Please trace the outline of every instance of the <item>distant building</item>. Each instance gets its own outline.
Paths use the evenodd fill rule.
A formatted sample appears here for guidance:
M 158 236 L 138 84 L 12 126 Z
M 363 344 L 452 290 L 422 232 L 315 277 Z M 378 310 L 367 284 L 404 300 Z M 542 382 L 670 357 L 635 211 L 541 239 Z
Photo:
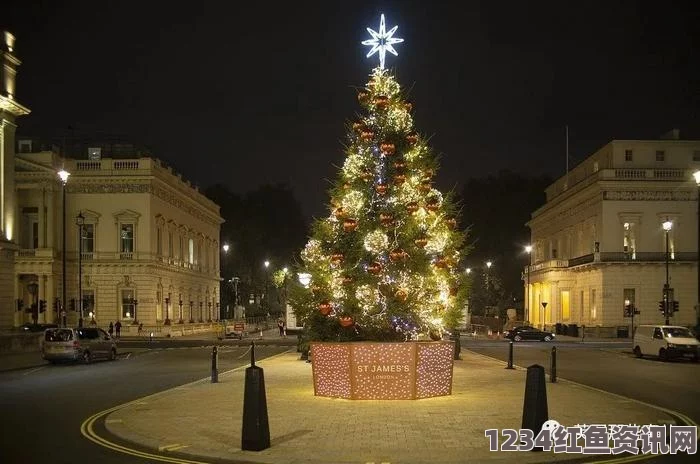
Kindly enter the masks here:
M 50 147 L 33 140 L 19 137 L 16 159 L 16 182 L 19 217 L 19 248 L 15 262 L 15 284 L 19 301 L 25 308 L 44 300 L 48 309 L 39 315 L 39 322 L 52 322 L 59 318 L 62 305 L 66 310 L 69 324 L 77 324 L 82 304 L 85 325 L 93 320 L 102 327 L 118 319 L 125 325 L 137 320 L 147 326 L 219 320 L 219 234 L 222 221 L 218 206 L 187 181 L 156 159 L 123 152 L 130 145 L 122 144 L 121 159 L 101 157 L 101 147 L 94 143 L 77 159 L 63 158 L 54 151 L 37 151 Z M 62 276 L 63 185 L 56 173 L 62 169 L 71 173 L 65 185 L 66 271 L 66 301 L 63 303 Z M 26 322 L 33 315 L 25 311 L 15 313 L 14 325 Z
M 661 140 L 612 140 L 546 189 L 546 204 L 534 212 L 528 224 L 531 230 L 531 266 L 524 268 L 526 319 L 538 326 L 551 326 L 557 323 L 602 327 L 601 334 L 613 335 L 617 329 L 631 326 L 631 317 L 625 317 L 625 309 L 636 308 L 634 324 L 664 323 L 664 316 L 659 310 L 666 278 L 666 240 L 668 234 L 669 282 L 679 309 L 670 319 L 671 324 L 695 325 L 697 319 L 698 277 L 698 189 L 692 173 L 700 167 L 700 141 L 678 140 L 678 131 L 673 131 Z M 667 233 L 662 226 L 667 220 L 673 226 Z

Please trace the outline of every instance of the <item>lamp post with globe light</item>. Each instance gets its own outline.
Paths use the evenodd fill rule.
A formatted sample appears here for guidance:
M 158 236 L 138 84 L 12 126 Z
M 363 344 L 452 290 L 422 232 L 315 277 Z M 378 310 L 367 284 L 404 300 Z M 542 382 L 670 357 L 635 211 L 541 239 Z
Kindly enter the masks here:
M 228 243 L 224 243 L 222 248 L 224 255 L 222 270 L 223 275 L 222 279 L 224 283 L 223 287 L 222 296 L 224 292 L 228 293 L 227 283 L 229 282 L 226 277 L 228 270 L 228 254 L 230 247 Z M 221 309 L 225 312 L 223 319 L 228 319 L 229 315 L 230 302 L 227 294 L 226 299 L 222 298 L 222 303 L 226 302 L 226 307 Z M 235 309 L 235 302 L 234 307 Z
M 82 263 L 83 241 L 85 218 L 80 211 L 76 219 L 76 224 L 78 227 L 79 236 L 78 237 L 79 244 L 78 263 L 79 274 L 78 289 L 78 294 L 79 316 L 78 327 L 83 327 L 83 305 L 82 282 Z
M 63 169 L 57 172 L 57 174 L 62 184 L 62 298 L 59 315 L 63 319 L 61 322 L 64 327 L 66 326 L 65 314 L 64 310 L 67 296 L 66 289 L 67 285 L 66 266 L 66 186 L 70 173 Z
M 532 246 L 528 245 L 524 247 L 524 249 L 528 256 L 528 263 L 526 269 L 526 290 L 524 310 L 524 320 L 528 323 L 530 320 L 529 308 L 530 302 L 529 298 L 530 296 L 530 276 L 531 258 Z
M 672 309 L 672 299 L 670 294 L 669 277 L 669 234 L 674 224 L 668 219 L 662 224 L 663 229 L 665 232 L 665 281 L 663 293 L 664 309 L 665 324 L 669 326 L 669 320 L 670 312 Z
M 268 272 L 270 264 L 269 259 L 264 261 L 265 274 L 264 295 L 262 301 L 261 299 L 261 304 L 265 313 L 266 318 L 269 311 L 269 305 L 268 288 L 269 284 L 268 277 L 269 277 Z
M 697 296 L 695 308 L 696 314 L 696 330 L 700 330 L 700 170 L 693 172 L 694 178 L 696 182 L 697 190 L 697 197 L 698 221 L 697 244 L 697 255 L 696 259 L 697 263 Z

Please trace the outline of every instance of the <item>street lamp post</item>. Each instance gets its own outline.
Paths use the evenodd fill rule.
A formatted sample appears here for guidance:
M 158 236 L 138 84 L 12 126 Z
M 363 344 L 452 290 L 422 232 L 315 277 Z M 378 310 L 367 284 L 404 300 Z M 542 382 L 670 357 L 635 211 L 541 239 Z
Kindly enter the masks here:
M 265 262 L 264 260 L 265 274 L 265 279 L 264 296 L 263 301 L 264 299 L 264 307 L 265 315 L 266 317 L 268 312 L 269 314 L 269 309 L 268 286 L 268 270 L 270 265 L 270 261 L 266 260 Z
M 190 312 L 189 310 L 190 315 L 189 319 L 189 323 L 194 323 L 193 312 L 193 305 L 194 303 L 191 299 L 189 302 L 189 306 Z
M 70 173 L 63 169 L 57 173 L 62 185 L 62 298 L 60 315 L 64 315 L 64 308 L 67 300 L 66 291 L 67 284 L 66 269 L 66 186 Z M 63 319 L 63 326 L 66 327 L 66 321 L 64 316 Z
M 663 295 L 665 324 L 669 326 L 669 314 L 671 309 L 672 303 L 670 300 L 669 271 L 669 233 L 672 228 L 673 224 L 668 218 L 662 225 L 665 232 L 665 281 Z
M 693 174 L 696 182 L 698 199 L 697 201 L 698 205 L 697 207 L 698 211 L 698 222 L 697 245 L 697 296 L 695 308 L 696 312 L 696 330 L 700 329 L 700 169 Z
M 179 317 L 178 324 L 182 324 L 184 323 L 183 316 L 183 312 L 182 308 L 183 306 L 183 302 L 180 295 L 179 303 L 178 301 L 179 310 L 178 317 Z
M 526 290 L 524 310 L 524 320 L 529 323 L 529 307 L 530 277 L 531 255 L 532 249 L 532 245 L 525 246 L 525 251 L 528 255 L 528 262 L 526 270 Z
M 85 218 L 80 211 L 76 219 L 76 224 L 79 230 L 79 244 L 78 265 L 79 271 L 78 294 L 79 316 L 78 327 L 83 327 L 83 305 L 82 282 L 82 265 L 83 235 Z
M 171 325 L 170 314 L 170 299 L 169 297 L 165 297 L 165 301 L 166 317 L 164 323 L 164 325 L 168 326 Z

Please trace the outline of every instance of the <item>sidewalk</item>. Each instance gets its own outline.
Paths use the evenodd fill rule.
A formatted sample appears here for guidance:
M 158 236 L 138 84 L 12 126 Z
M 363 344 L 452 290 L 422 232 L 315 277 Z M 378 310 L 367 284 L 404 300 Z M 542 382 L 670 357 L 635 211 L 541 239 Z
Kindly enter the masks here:
M 352 401 L 313 396 L 311 364 L 299 361 L 297 353 L 286 353 L 257 363 L 264 369 L 271 438 L 271 447 L 261 452 L 240 451 L 244 379 L 244 369 L 219 374 L 219 384 L 212 384 L 206 379 L 136 401 L 105 416 L 105 426 L 112 434 L 153 450 L 172 449 L 183 455 L 259 463 L 387 463 L 398 464 L 417 463 L 514 462 L 523 463 L 552 462 L 584 457 L 580 455 L 524 452 L 516 453 L 490 452 L 484 430 L 491 428 L 520 428 L 524 396 L 525 370 L 504 370 L 504 364 L 464 350 L 462 360 L 455 362 L 452 396 L 410 401 Z M 590 424 L 658 424 L 672 418 L 663 412 L 636 402 L 566 382 L 547 383 L 549 417 L 565 425 Z

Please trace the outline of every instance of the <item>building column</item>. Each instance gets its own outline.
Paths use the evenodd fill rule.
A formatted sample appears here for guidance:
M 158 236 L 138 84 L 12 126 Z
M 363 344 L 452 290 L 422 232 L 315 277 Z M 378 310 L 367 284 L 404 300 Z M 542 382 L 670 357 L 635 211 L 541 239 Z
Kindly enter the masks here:
M 44 241 L 44 247 L 49 248 L 55 248 L 55 227 L 58 216 L 56 213 L 60 209 L 56 203 L 57 194 L 56 196 L 52 187 L 46 190 L 46 200 L 45 204 L 49 205 L 46 212 L 46 227 Z
M 55 291 L 55 282 L 54 284 L 55 275 L 50 275 L 44 276 L 45 280 L 45 292 L 44 292 L 47 308 L 46 312 L 44 313 L 46 322 L 49 323 L 55 323 L 58 316 L 54 312 L 54 304 L 56 296 Z

